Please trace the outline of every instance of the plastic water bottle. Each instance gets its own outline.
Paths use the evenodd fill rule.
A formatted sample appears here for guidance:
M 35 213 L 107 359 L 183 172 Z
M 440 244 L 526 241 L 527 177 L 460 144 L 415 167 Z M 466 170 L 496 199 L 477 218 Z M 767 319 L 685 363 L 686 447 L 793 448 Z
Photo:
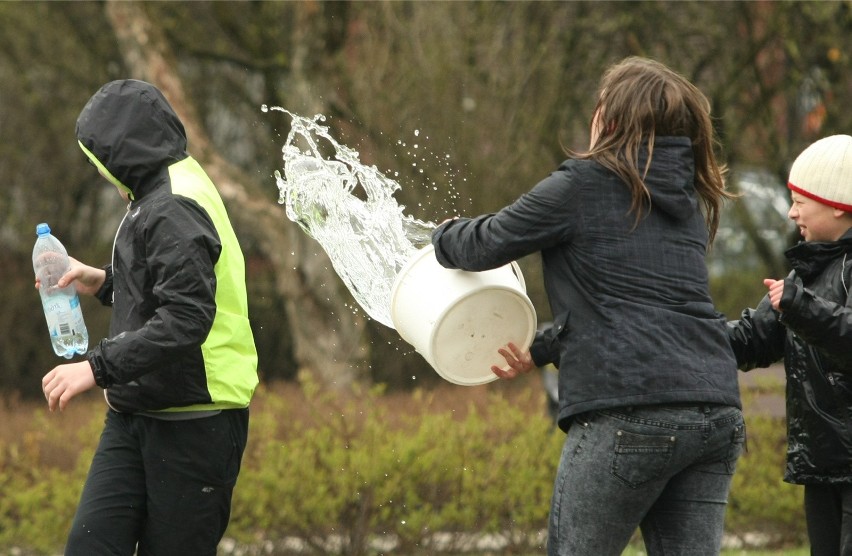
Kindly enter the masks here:
M 88 335 L 75 286 L 71 284 L 61 289 L 57 285 L 58 280 L 70 269 L 70 261 L 66 250 L 60 241 L 51 234 L 48 224 L 42 223 L 36 227 L 37 238 L 33 251 L 33 267 L 36 277 L 40 282 L 39 291 L 53 348 L 57 355 L 71 359 L 75 354 L 84 354 L 88 348 Z

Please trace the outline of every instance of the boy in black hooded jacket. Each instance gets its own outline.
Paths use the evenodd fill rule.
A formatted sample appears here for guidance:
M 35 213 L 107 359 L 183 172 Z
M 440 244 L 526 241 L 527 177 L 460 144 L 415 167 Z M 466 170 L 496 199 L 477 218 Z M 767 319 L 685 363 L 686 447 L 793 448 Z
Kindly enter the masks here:
M 85 156 L 128 202 L 127 212 L 116 233 L 111 263 L 102 269 L 72 261 L 72 269 L 59 280 L 62 287 L 74 281 L 81 293 L 95 295 L 112 310 L 109 334 L 88 352 L 84 361 L 59 365 L 44 376 L 42 385 L 50 410 L 63 409 L 73 397 L 97 385 L 103 389 L 108 408 L 103 432 L 87 478 L 66 547 L 65 555 L 214 556 L 229 520 L 231 499 L 247 438 L 249 403 L 257 382 L 257 356 L 248 317 L 243 255 L 219 194 L 201 166 L 188 154 L 184 126 L 161 92 L 152 85 L 135 79 L 109 82 L 91 97 L 77 119 L 77 141 Z
M 788 438 L 785 482 L 805 485 L 805 510 L 812 556 L 852 555 L 852 299 L 849 289 L 852 284 L 852 136 L 836 135 L 817 141 L 800 154 L 792 166 L 788 183 L 792 201 L 788 215 L 798 226 L 804 241 L 789 249 L 786 254 L 794 270 L 783 280 L 763 280 L 769 291 L 756 309 L 745 309 L 740 320 L 728 323 L 730 341 L 742 370 L 768 366 L 783 357 L 787 376 L 786 399 Z

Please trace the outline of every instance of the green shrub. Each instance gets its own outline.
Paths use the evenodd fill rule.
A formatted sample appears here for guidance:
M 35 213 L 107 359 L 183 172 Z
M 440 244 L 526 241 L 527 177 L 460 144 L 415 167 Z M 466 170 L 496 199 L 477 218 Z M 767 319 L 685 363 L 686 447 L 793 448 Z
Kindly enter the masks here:
M 16 548 L 16 554 L 53 554 L 64 545 L 65 535 L 73 517 L 94 447 L 93 439 L 97 440 L 97 430 L 102 420 L 102 412 L 70 438 L 49 424 L 43 410 L 39 409 L 33 412 L 32 425 L 28 430 L 20 431 L 18 442 L 0 446 L 0 543 L 1 547 Z M 45 457 L 46 447 L 54 445 L 66 445 L 70 442 L 78 442 L 75 462 L 66 462 L 68 466 L 57 466 Z
M 434 549 L 435 533 L 454 532 L 492 533 L 501 536 L 511 550 L 527 548 L 529 533 L 545 529 L 551 488 L 561 441 L 544 415 L 534 417 L 497 395 L 489 396 L 486 414 L 471 406 L 463 420 L 449 412 L 431 413 L 415 406 L 425 402 L 422 394 L 413 396 L 409 414 L 393 415 L 380 403 L 381 389 L 374 389 L 343 400 L 330 393 L 320 393 L 315 386 L 307 382 L 304 402 L 310 407 L 313 421 L 309 424 L 293 418 L 279 402 L 275 402 L 275 411 L 291 430 L 285 431 L 268 418 L 255 420 L 250 440 L 255 444 L 245 462 L 235 498 L 229 535 L 244 541 L 262 538 L 280 540 L 292 535 L 306 540 L 318 552 L 364 554 L 375 535 L 392 537 L 402 553 Z M 333 535 L 340 539 L 339 547 L 327 547 L 325 542 Z M 444 544 L 443 549 L 458 549 L 463 547 Z
M 233 502 L 232 517 L 226 537 L 239 545 L 241 554 L 296 552 L 289 544 L 321 554 L 357 555 L 392 552 L 406 555 L 469 551 L 524 554 L 541 553 L 552 487 L 564 435 L 547 418 L 540 388 L 495 384 L 480 388 L 449 388 L 390 395 L 380 387 L 345 393 L 326 390 L 307 380 L 298 387 L 260 387 L 253 404 L 249 440 Z M 0 436 L 0 550 L 15 549 L 17 555 L 60 553 L 103 421 L 103 401 L 93 397 L 60 415 L 46 414 L 40 405 L 22 420 L 22 407 L 3 417 L 18 418 L 20 430 Z M 751 394 L 745 391 L 749 448 L 739 462 L 732 487 L 726 525 L 729 534 L 766 533 L 778 544 L 806 544 L 800 487 L 783 483 L 785 440 L 784 420 L 748 412 Z M 490 549 L 477 548 L 475 541 L 484 537 L 495 543 Z M 759 387 L 763 393 L 783 393 L 778 384 Z
M 785 467 L 786 447 L 786 426 L 784 418 L 747 412 L 747 450 L 740 459 L 733 480 L 726 519 L 727 532 L 743 537 L 747 533 L 760 532 L 769 536 L 773 544 L 788 545 L 806 545 L 807 537 L 803 506 L 803 487 L 786 483 L 782 480 Z M 747 410 L 754 397 L 754 392 L 743 391 L 743 400 Z M 773 386 L 764 384 L 760 387 L 763 392 L 773 392 Z M 783 384 L 775 387 L 775 393 L 783 394 Z
M 745 308 L 757 306 L 767 291 L 762 281 L 766 276 L 766 272 L 762 270 L 749 270 L 737 269 L 737 271 L 710 277 L 710 288 L 714 303 L 718 310 L 730 320 L 737 320 Z

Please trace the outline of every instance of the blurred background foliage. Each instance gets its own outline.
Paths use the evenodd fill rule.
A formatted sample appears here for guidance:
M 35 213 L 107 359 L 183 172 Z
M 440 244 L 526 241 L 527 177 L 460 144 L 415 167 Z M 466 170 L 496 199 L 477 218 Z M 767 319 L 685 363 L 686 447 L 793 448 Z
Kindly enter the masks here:
M 264 380 L 293 380 L 300 372 L 341 390 L 355 383 L 385 383 L 391 390 L 433 384 L 441 380 L 399 335 L 360 312 L 318 245 L 284 216 L 274 179 L 289 121 L 281 112 L 262 112 L 261 105 L 280 106 L 301 115 L 325 114 L 334 136 L 402 185 L 397 198 L 415 218 L 436 222 L 455 214 L 471 215 L 499 210 L 548 174 L 564 157 L 563 148 L 584 149 L 598 78 L 608 65 L 632 54 L 657 58 L 687 76 L 711 98 L 723 157 L 731 167 L 730 186 L 744 195 L 726 207 L 720 237 L 708 260 L 718 308 L 731 318 L 763 296 L 762 277 L 787 272 L 782 250 L 797 240 L 785 217 L 788 166 L 802 149 L 821 136 L 852 131 L 851 2 L 734 2 L 145 2 L 0 2 L 0 304 L 0 393 L 26 397 L 40 393 L 40 376 L 58 363 L 50 348 L 33 279 L 30 259 L 36 223 L 47 221 L 74 257 L 97 266 L 109 261 L 113 235 L 124 209 L 116 193 L 86 164 L 73 136 L 76 117 L 91 94 L 105 81 L 128 77 L 149 80 L 164 90 L 188 126 L 191 153 L 205 166 L 221 189 L 246 254 L 251 315 Z M 549 318 L 537 258 L 519 261 L 541 321 Z M 109 314 L 92 299 L 82 300 L 93 343 L 105 336 Z

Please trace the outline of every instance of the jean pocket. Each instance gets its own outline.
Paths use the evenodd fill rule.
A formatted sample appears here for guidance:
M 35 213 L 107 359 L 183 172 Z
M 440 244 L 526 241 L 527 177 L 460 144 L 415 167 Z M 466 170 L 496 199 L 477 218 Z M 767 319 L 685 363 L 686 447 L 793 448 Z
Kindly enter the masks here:
M 726 463 L 727 470 L 729 474 L 733 474 L 736 469 L 736 465 L 739 458 L 742 454 L 747 444 L 747 435 L 745 423 L 746 422 L 742 421 L 733 428 L 731 435 L 731 442 Z
M 670 435 L 645 435 L 619 430 L 616 434 L 615 451 L 612 464 L 612 474 L 631 488 L 637 488 L 645 483 L 656 479 L 663 475 L 672 457 L 675 437 Z

